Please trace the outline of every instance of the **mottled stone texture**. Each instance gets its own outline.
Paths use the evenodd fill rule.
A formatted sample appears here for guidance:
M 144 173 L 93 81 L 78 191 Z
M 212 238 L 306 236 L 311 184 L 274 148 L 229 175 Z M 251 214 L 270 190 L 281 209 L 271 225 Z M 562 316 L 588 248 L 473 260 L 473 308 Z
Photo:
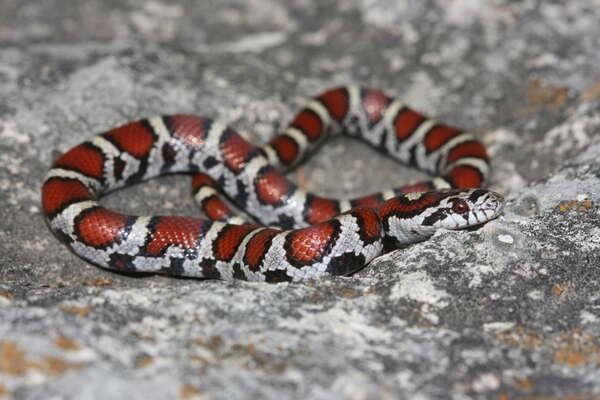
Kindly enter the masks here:
M 0 399 L 405 399 L 459 399 L 590 398 L 600 395 L 600 135 L 600 1 L 348 0 L 115 1 L 1 1 L 0 10 Z M 430 241 L 381 257 L 354 276 L 304 284 L 278 285 L 123 276 L 90 266 L 70 253 L 50 234 L 40 214 L 39 189 L 46 170 L 56 155 L 95 133 L 127 121 L 158 114 L 185 112 L 221 118 L 255 142 L 264 141 L 284 126 L 305 99 L 332 85 L 358 83 L 384 89 L 435 118 L 475 131 L 490 149 L 495 165 L 491 186 L 510 200 L 504 217 L 476 231 L 439 233 Z M 414 179 L 415 174 L 355 142 L 339 141 L 329 144 L 305 166 L 290 175 L 303 185 L 322 194 L 341 196 L 365 194 Z M 114 193 L 104 202 L 116 210 L 140 213 L 195 215 L 186 176 L 164 178 Z

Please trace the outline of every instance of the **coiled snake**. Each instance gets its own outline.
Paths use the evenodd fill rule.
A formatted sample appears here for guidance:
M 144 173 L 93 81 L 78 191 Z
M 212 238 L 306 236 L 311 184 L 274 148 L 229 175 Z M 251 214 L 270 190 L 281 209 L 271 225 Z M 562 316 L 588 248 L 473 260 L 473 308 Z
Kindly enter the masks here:
M 188 115 L 174 115 L 150 118 L 127 124 L 95 136 L 64 153 L 49 170 L 42 188 L 43 211 L 50 229 L 80 257 L 99 266 L 120 271 L 154 272 L 182 276 L 278 282 L 308 279 L 327 274 L 344 275 L 360 269 L 383 252 L 425 239 L 441 228 L 459 229 L 487 222 L 500 214 L 504 201 L 501 195 L 480 188 L 489 172 L 489 159 L 483 146 L 472 135 L 427 118 L 379 91 L 351 86 L 332 89 L 311 100 L 284 132 L 262 147 L 252 145 L 227 126 L 207 118 Z M 351 200 L 332 200 L 308 193 L 287 179 L 283 172 L 299 163 L 328 137 L 341 133 L 361 139 L 400 162 L 411 165 L 434 176 L 432 180 Z M 98 199 L 110 191 L 161 175 L 175 172 L 193 172 L 193 196 L 209 219 L 168 216 L 131 216 L 114 212 L 100 205 Z M 223 195 L 260 223 L 248 223 L 233 212 L 222 199 Z

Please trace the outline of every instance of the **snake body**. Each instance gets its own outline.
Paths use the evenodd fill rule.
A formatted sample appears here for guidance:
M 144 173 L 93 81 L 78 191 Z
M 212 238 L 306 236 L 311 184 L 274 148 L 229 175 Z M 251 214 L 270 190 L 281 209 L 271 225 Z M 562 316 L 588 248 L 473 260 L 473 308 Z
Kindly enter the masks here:
M 459 229 L 487 222 L 500 214 L 504 202 L 501 195 L 480 188 L 489 172 L 489 158 L 482 144 L 470 134 L 427 118 L 380 91 L 355 87 L 344 87 L 329 90 L 309 102 L 284 132 L 262 147 L 254 146 L 229 127 L 207 118 L 189 115 L 173 115 L 150 118 L 126 124 L 95 136 L 69 150 L 56 160 L 46 176 L 42 189 L 42 208 L 49 227 L 72 251 L 89 262 L 117 271 L 162 273 L 181 276 L 275 282 L 309 279 L 327 274 L 344 275 L 360 269 L 383 252 L 425 239 L 441 228 Z M 283 173 L 310 155 L 329 136 L 342 133 L 360 139 L 397 160 L 433 175 L 431 180 L 351 200 L 333 200 L 308 193 L 287 179 Z M 99 204 L 99 199 L 108 192 L 165 174 L 181 172 L 195 173 L 192 186 L 195 199 L 209 219 L 168 216 L 131 216 L 112 211 Z M 243 220 L 222 201 L 223 196 L 248 213 L 254 221 Z

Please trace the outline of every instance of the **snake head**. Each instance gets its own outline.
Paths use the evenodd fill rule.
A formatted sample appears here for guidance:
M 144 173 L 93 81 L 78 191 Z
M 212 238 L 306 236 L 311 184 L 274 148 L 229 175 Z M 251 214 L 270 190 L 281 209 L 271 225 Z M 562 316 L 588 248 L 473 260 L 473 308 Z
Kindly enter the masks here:
M 482 189 L 452 189 L 432 192 L 416 193 L 411 193 L 388 200 L 378 209 L 378 213 L 383 223 L 384 235 L 384 242 L 386 249 L 399 248 L 426 239 L 432 235 L 439 229 L 459 230 L 483 224 L 498 217 L 502 212 L 504 205 L 504 197 L 497 193 Z
M 456 189 L 445 191 L 440 193 L 439 205 L 433 209 L 422 219 L 421 224 L 425 227 L 431 227 L 435 229 L 441 228 L 454 230 L 467 228 L 483 224 L 498 217 L 502 212 L 504 205 L 504 200 L 503 196 L 495 192 L 482 189 Z

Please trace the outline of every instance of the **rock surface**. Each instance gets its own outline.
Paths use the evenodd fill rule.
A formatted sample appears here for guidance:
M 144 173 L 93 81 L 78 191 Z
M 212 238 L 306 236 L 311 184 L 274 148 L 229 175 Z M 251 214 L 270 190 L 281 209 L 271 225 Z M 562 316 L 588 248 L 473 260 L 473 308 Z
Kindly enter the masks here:
M 226 2 L 154 1 L 85 1 L 69 6 L 58 0 L 39 2 L 4 0 L 0 8 L 0 399 L 243 399 L 342 399 L 600 398 L 600 142 L 599 1 L 548 2 L 541 0 L 481 2 L 477 0 L 436 1 L 382 0 L 318 1 L 231 0 Z M 90 266 L 70 253 L 50 234 L 40 214 L 39 189 L 46 170 L 56 155 L 98 132 L 137 118 L 184 111 L 222 119 L 259 143 L 283 128 L 306 98 L 334 85 L 356 83 L 384 89 L 437 119 L 477 132 L 492 153 L 495 170 L 490 186 L 509 198 L 505 216 L 476 231 L 440 233 L 429 241 L 381 257 L 352 277 L 289 285 L 123 276 Z M 362 195 L 414 179 L 414 173 L 351 141 L 332 142 L 292 177 L 313 191 L 334 196 Z M 185 176 L 163 178 L 112 194 L 104 203 L 118 211 L 196 216 Z

